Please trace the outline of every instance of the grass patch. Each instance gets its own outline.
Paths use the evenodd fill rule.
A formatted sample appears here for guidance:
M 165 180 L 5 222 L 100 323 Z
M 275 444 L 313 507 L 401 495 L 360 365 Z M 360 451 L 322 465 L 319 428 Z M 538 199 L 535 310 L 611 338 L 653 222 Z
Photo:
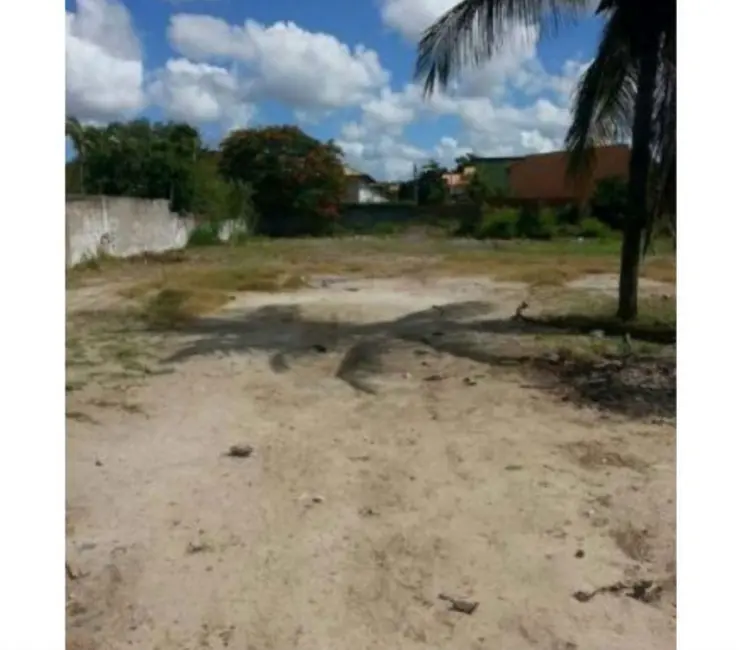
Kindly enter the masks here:
M 140 303 L 140 314 L 148 327 L 161 328 L 178 327 L 204 314 L 215 311 L 230 301 L 234 292 L 272 292 L 294 290 L 306 285 L 301 276 L 271 268 L 256 269 L 249 266 L 228 266 L 220 267 L 204 265 L 183 268 L 176 273 L 161 273 L 158 279 L 135 284 L 120 291 L 120 295 Z
M 195 318 L 203 314 L 217 309 L 229 301 L 229 295 L 225 292 L 202 290 L 186 290 L 165 288 L 159 291 L 151 298 L 147 300 L 142 308 L 141 317 L 148 326 L 157 329 L 167 329 L 180 327 Z
M 418 274 L 490 275 L 500 280 L 527 282 L 537 286 L 558 286 L 588 274 L 618 274 L 620 242 L 611 240 L 569 240 L 535 241 L 518 240 L 487 242 L 472 240 L 429 238 L 415 240 L 399 237 L 366 237 L 368 238 L 252 239 L 239 246 L 200 247 L 160 254 L 121 259 L 103 258 L 94 269 L 72 269 L 68 271 L 68 284 L 76 285 L 108 279 L 118 281 L 127 279 L 141 285 L 129 290 L 133 298 L 149 297 L 156 291 L 167 288 L 186 290 L 200 287 L 224 291 L 275 291 L 297 288 L 302 284 L 301 276 L 320 274 L 386 277 Z M 666 245 L 658 241 L 654 255 L 647 256 L 642 266 L 642 277 L 667 282 L 675 281 L 675 255 Z
M 83 412 L 79 411 L 66 411 L 66 419 L 69 419 L 88 424 L 99 424 L 99 422 L 87 414 Z
M 558 296 L 557 301 L 560 305 L 564 302 L 564 309 L 560 306 L 555 309 L 545 307 L 533 320 L 536 324 L 583 334 L 600 332 L 604 337 L 629 335 L 633 340 L 664 345 L 670 345 L 676 343 L 676 306 L 674 298 L 670 296 L 641 296 L 639 304 L 639 315 L 634 321 L 624 322 L 615 316 L 617 305 L 616 298 L 583 292 L 572 293 Z

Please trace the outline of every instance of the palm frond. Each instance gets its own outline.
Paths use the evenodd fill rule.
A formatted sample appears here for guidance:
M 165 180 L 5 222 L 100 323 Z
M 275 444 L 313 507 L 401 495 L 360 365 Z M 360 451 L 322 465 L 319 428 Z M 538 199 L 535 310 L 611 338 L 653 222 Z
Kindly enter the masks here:
M 578 177 L 590 173 L 594 160 L 594 151 L 596 147 L 623 141 L 630 135 L 636 91 L 637 68 L 629 47 L 628 23 L 621 12 L 613 11 L 605 24 L 600 44 L 595 58 L 579 82 L 574 96 L 572 121 L 565 138 L 565 146 L 570 155 L 568 159 L 568 174 L 572 177 Z
M 676 208 L 676 157 L 677 137 L 676 128 L 677 106 L 677 85 L 674 44 L 665 39 L 662 51 L 655 105 L 652 151 L 654 162 L 654 190 L 647 220 L 644 247 L 645 252 L 651 241 L 655 227 L 659 219 L 663 217 L 674 219 Z
M 513 24 L 538 25 L 543 31 L 542 36 L 555 31 L 562 22 L 576 19 L 591 6 L 589 0 L 463 0 L 442 16 L 424 32 L 418 48 L 414 79 L 423 82 L 424 94 L 429 95 L 439 86 L 445 89 L 453 75 L 468 65 L 478 65 L 490 59 L 503 43 Z

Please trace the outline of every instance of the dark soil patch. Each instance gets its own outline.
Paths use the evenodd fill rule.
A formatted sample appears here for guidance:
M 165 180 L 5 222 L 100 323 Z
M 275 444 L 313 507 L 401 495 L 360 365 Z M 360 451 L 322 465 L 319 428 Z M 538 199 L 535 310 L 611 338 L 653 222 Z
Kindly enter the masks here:
M 558 355 L 554 358 L 539 361 L 536 365 L 547 372 L 556 376 L 558 389 L 564 389 L 564 398 L 584 406 L 590 406 L 636 418 L 664 417 L 671 418 L 676 416 L 676 362 L 674 358 L 628 358 L 593 360 L 574 358 Z

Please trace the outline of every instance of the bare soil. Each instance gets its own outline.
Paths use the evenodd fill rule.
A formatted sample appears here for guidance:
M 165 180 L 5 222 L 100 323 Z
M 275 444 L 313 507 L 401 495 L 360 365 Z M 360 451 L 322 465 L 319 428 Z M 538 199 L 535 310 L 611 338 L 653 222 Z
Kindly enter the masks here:
M 469 278 L 359 280 L 325 276 L 312 279 L 310 288 L 276 294 L 238 294 L 224 309 L 175 333 L 152 333 L 127 326 L 116 286 L 69 290 L 68 311 L 74 345 L 68 361 L 67 468 L 68 649 L 85 650 L 306 649 L 435 648 L 577 650 L 657 650 L 675 647 L 675 464 L 674 361 L 612 361 L 580 371 L 563 355 L 536 357 L 541 335 L 509 319 L 528 292 L 527 285 Z M 637 399 L 645 372 L 649 379 L 647 398 Z M 458 601 L 478 604 L 468 615 Z

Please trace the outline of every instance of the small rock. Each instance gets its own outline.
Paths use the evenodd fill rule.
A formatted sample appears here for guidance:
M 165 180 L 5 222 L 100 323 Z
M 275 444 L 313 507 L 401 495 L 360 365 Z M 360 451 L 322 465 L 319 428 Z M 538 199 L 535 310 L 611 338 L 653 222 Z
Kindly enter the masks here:
M 605 332 L 602 330 L 594 330 L 590 332 L 590 336 L 594 338 L 603 339 L 605 336 Z
M 98 459 L 95 460 L 95 464 L 98 468 L 99 467 L 103 466 L 103 463 Z
M 451 597 L 442 593 L 437 597 L 440 599 L 449 602 L 451 611 L 455 611 L 469 615 L 473 614 L 479 605 L 479 602 L 473 601 L 468 601 Z
M 584 557 L 585 555 L 584 551 L 582 549 L 578 549 L 575 554 L 575 558 L 580 559 Z
M 443 375 L 437 374 L 433 374 L 424 378 L 424 381 L 430 382 L 433 381 L 439 381 L 444 379 Z
M 320 504 L 324 502 L 324 497 L 320 495 L 310 495 L 303 493 L 297 500 L 305 507 L 310 507 L 316 504 Z
M 328 349 L 327 347 L 321 344 L 315 344 L 311 346 L 312 350 L 319 353 L 325 353 L 329 350 Z
M 238 444 L 230 447 L 226 455 L 230 457 L 239 458 L 246 458 L 250 457 L 253 453 L 254 449 L 251 445 L 245 444 L 242 445 Z
M 194 543 L 190 542 L 187 546 L 186 552 L 189 554 L 193 554 L 202 553 L 211 550 L 211 547 L 206 543 L 202 542 Z
M 507 465 L 505 468 L 506 471 L 519 471 L 523 469 L 523 465 L 510 464 L 512 465 Z
M 465 377 L 463 381 L 464 384 L 468 386 L 473 386 L 477 385 L 477 382 L 474 380 L 468 377 Z

